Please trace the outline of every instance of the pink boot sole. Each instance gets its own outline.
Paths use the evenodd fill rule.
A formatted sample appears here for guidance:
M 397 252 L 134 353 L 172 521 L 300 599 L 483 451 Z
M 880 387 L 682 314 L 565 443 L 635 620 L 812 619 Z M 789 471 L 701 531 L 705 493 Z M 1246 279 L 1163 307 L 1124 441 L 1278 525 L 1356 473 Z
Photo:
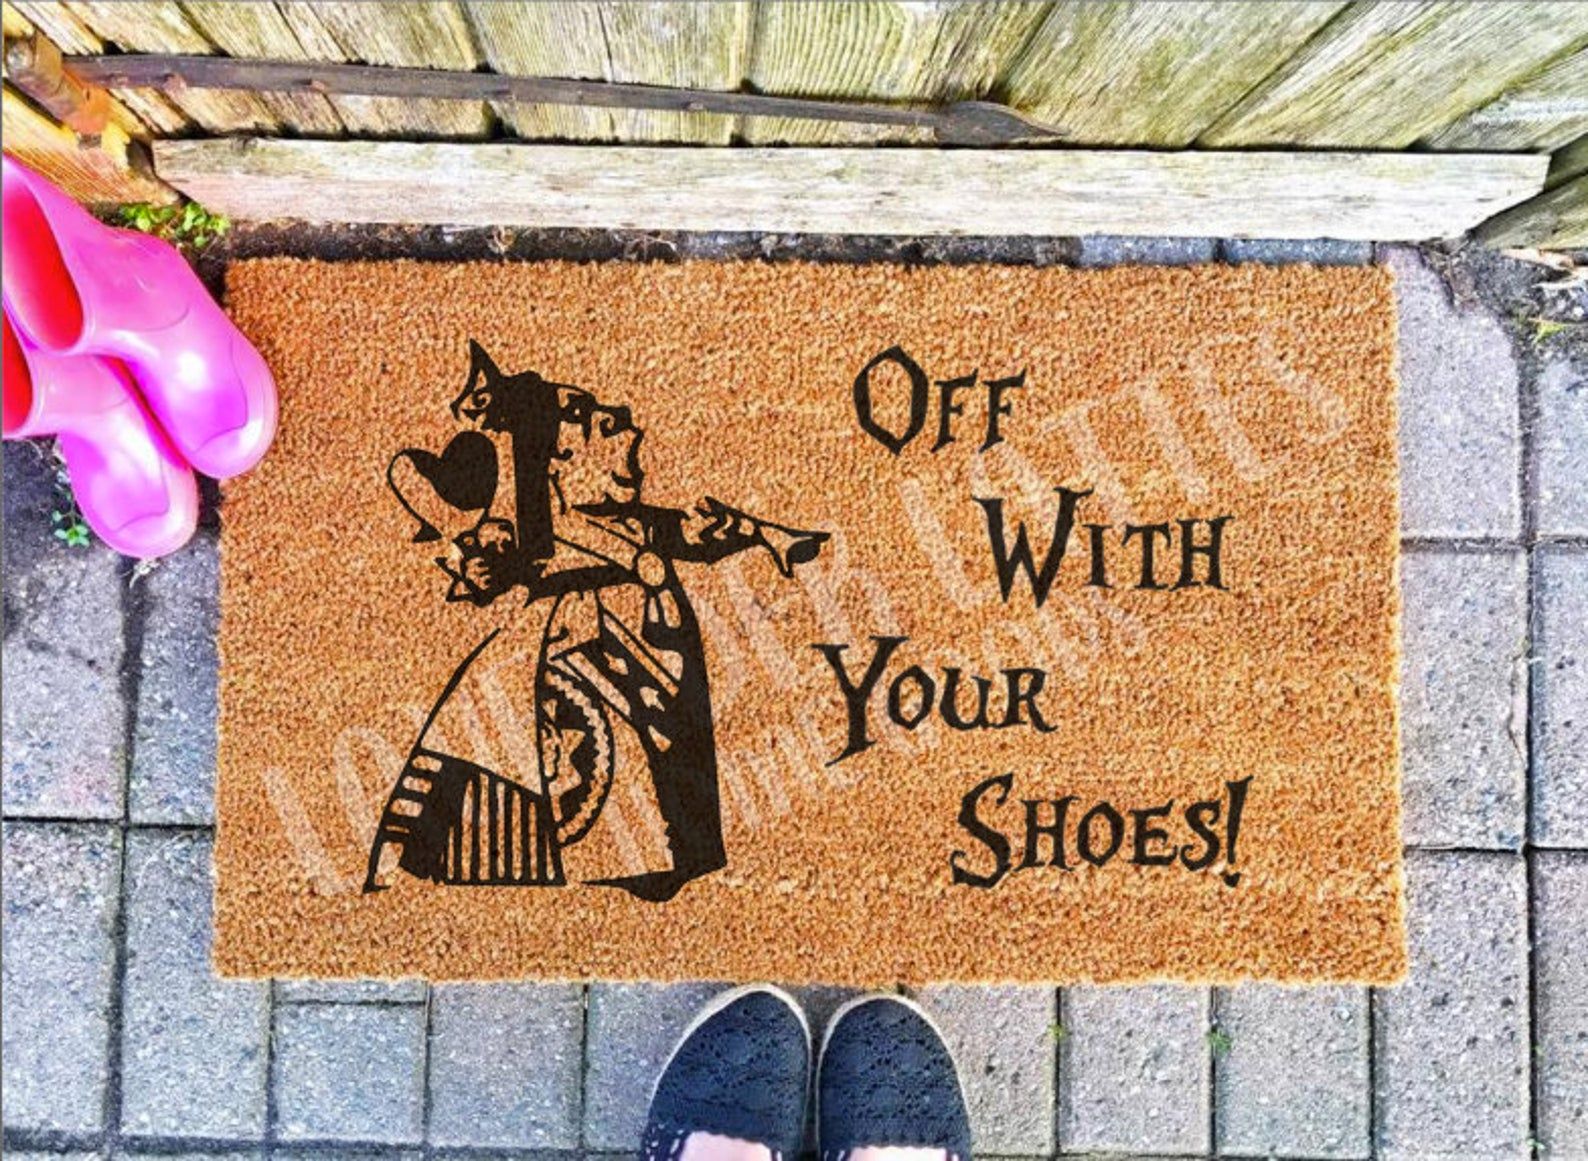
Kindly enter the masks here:
M 172 553 L 192 536 L 198 517 L 196 478 L 144 408 L 125 369 L 113 361 L 93 356 L 58 357 L 30 347 L 14 330 L 8 313 L 3 319 L 4 439 L 57 436 L 82 515 L 96 534 L 116 551 L 142 559 Z
M 178 450 L 197 470 L 221 480 L 236 475 L 255 465 L 274 439 L 278 395 L 264 360 L 218 306 L 178 252 L 160 239 L 103 225 L 39 175 L 7 155 L 3 162 L 4 303 L 16 326 L 33 346 L 56 356 L 98 355 L 123 361 L 132 372 L 141 395 Z

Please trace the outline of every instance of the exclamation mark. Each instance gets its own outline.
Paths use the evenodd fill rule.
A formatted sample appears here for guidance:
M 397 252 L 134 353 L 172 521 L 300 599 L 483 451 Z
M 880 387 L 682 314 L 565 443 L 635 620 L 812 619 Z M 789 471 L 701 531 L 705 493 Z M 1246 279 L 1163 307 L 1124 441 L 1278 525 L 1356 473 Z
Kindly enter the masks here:
M 1237 856 L 1237 843 L 1244 805 L 1250 781 L 1250 776 L 1239 781 L 1227 782 L 1229 801 L 1226 849 L 1226 869 L 1222 876 L 1227 886 L 1234 887 L 1240 881 L 1241 873 L 1233 869 Z

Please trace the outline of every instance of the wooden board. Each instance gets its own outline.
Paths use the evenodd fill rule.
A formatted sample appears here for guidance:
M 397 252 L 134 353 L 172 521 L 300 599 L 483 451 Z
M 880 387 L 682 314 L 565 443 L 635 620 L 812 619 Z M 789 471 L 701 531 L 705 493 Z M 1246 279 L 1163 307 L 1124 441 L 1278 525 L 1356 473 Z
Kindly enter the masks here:
M 293 61 L 310 59 L 275 4 L 253 0 L 186 0 L 182 7 L 196 30 L 228 56 Z M 330 101 L 323 96 L 310 93 L 278 94 L 263 95 L 285 126 L 301 134 L 324 136 L 342 136 L 345 125 Z
M 91 204 L 142 202 L 165 204 L 177 199 L 174 190 L 133 165 L 129 153 L 131 143 L 124 131 L 111 124 L 96 141 L 87 142 L 36 110 L 7 84 L 3 93 L 3 118 L 0 123 L 6 151 L 30 165 L 78 200 Z
M 1588 133 L 1588 47 L 1560 59 L 1506 91 L 1503 95 L 1429 136 L 1423 144 L 1436 149 L 1527 150 L 1555 150 Z
M 244 220 L 291 216 L 327 221 L 896 234 L 1043 235 L 1111 234 L 1420 239 L 1457 234 L 1540 191 L 1548 160 L 1536 155 L 1408 154 L 1320 154 L 1015 150 L 715 149 L 344 142 L 191 140 L 158 142 L 156 168 L 165 180 L 212 208 Z
M 1346 148 L 1405 148 L 1460 118 L 1560 56 L 1588 44 L 1588 5 L 1529 1 L 1484 3 L 1412 3 L 1397 1 L 1350 6 L 1198 140 L 1206 146 L 1298 145 Z
M 108 122 L 126 139 L 146 141 L 150 135 L 150 126 L 117 96 L 110 95 L 108 110 Z M 5 40 L 22 39 L 38 35 L 48 42 L 50 37 L 39 29 L 11 2 L 0 3 L 0 18 L 3 22 Z M 8 80 L 13 80 L 9 50 L 0 68 L 0 74 Z M 180 113 L 165 103 L 163 107 L 175 118 L 180 118 Z M 23 96 L 27 96 L 26 85 L 18 85 Z M 41 109 L 50 121 L 58 118 Z M 158 94 L 147 94 L 158 100 Z
M 1343 2 L 1233 4 L 1213 2 L 1072 2 L 1056 4 L 999 87 L 999 96 L 1036 119 L 1064 132 L 1068 144 L 1134 143 L 1167 147 L 1185 147 L 1345 6 Z
M 1553 154 L 1546 182 L 1546 188 L 1553 188 L 1581 174 L 1588 173 L 1588 134 Z
M 504 74 L 730 90 L 736 89 L 742 80 L 750 10 L 748 3 L 549 3 L 529 5 L 493 0 L 466 4 L 466 12 L 489 64 Z M 631 112 L 544 105 L 513 105 L 503 108 L 504 118 L 518 135 L 527 139 L 614 140 L 728 144 L 735 126 L 735 118 L 691 113 Z
M 471 71 L 480 64 L 469 27 L 456 3 L 331 3 L 320 0 L 282 0 L 278 7 L 311 59 L 358 62 L 390 66 L 423 66 Z M 382 136 L 478 138 L 489 134 L 493 117 L 485 104 L 434 100 L 400 101 L 388 98 L 337 97 L 337 106 L 351 129 Z
M 87 27 L 80 18 L 54 0 L 16 0 L 5 7 L 17 13 L 67 54 L 97 54 L 105 51 L 104 41 Z M 193 121 L 160 93 L 144 90 L 112 90 L 112 94 L 139 121 L 144 130 L 166 134 L 176 134 L 192 128 Z
M 95 0 L 65 5 L 95 36 L 126 51 L 145 53 L 177 52 L 190 53 L 214 53 L 215 45 L 197 29 L 175 2 L 127 4 Z M 197 90 L 169 96 L 172 102 L 197 124 L 212 132 L 273 132 L 282 128 L 282 112 L 292 107 L 274 95 Z
M 1046 13 L 1048 5 L 1032 3 L 989 4 L 957 2 L 932 4 L 883 2 L 802 4 L 771 0 L 757 4 L 745 80 L 757 91 L 793 96 L 943 103 L 985 96 Z M 777 118 L 744 118 L 742 136 L 751 144 L 824 144 L 931 140 L 923 131 L 832 124 Z
M 1588 246 L 1588 173 L 1565 182 L 1536 198 L 1501 214 L 1482 226 L 1478 233 L 1479 239 L 1498 248 L 1527 247 L 1543 249 L 1574 249 Z

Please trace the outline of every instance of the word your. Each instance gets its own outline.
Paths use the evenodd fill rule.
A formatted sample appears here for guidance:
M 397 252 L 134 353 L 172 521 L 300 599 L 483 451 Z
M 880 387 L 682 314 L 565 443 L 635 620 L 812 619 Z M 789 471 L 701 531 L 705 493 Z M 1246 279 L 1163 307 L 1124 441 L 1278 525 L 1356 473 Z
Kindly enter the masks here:
M 993 820 L 1013 791 L 1014 774 L 1008 773 L 983 780 L 963 797 L 958 824 L 982 848 L 979 861 L 966 851 L 955 850 L 949 859 L 954 884 L 990 890 L 1011 874 L 1038 869 L 1072 871 L 1086 866 L 1101 867 L 1118 857 L 1141 867 L 1178 867 L 1198 873 L 1223 860 L 1222 880 L 1229 888 L 1238 885 L 1242 874 L 1235 868 L 1238 838 L 1250 777 L 1226 783 L 1222 797 L 1192 802 L 1176 812 L 1175 801 L 1123 812 L 1104 800 L 1083 809 L 1076 795 L 1053 798 L 1021 798 L 1018 823 L 999 827 Z
M 912 665 L 895 674 L 887 685 L 884 701 L 888 718 L 896 725 L 912 731 L 929 719 L 935 706 L 943 721 L 954 730 L 1005 729 L 1026 724 L 1042 733 L 1052 732 L 1057 727 L 1048 723 L 1037 703 L 1048 675 L 1035 667 L 1002 669 L 1001 697 L 994 697 L 994 679 L 971 675 L 965 695 L 966 679 L 958 666 L 941 670 L 941 685 L 920 665 Z M 868 709 L 894 653 L 909 638 L 875 636 L 873 655 L 859 679 L 854 678 L 844 663 L 845 644 L 813 644 L 833 669 L 845 705 L 847 717 L 847 740 L 844 750 L 826 764 L 831 767 L 875 744 L 868 730 Z
M 858 374 L 853 385 L 853 398 L 861 428 L 896 456 L 922 432 L 926 423 L 932 387 L 924 370 L 900 346 L 895 345 L 872 359 Z M 873 372 L 889 363 L 903 371 L 908 381 L 908 417 L 902 429 L 894 432 L 877 419 L 874 410 Z M 964 415 L 964 404 L 956 402 L 957 396 L 977 385 L 979 377 L 975 370 L 965 375 L 936 382 L 937 417 L 936 438 L 929 451 L 936 452 L 955 441 L 953 419 Z M 1004 440 L 999 425 L 1000 417 L 1010 415 L 1013 407 L 1004 399 L 1005 393 L 1025 387 L 1025 371 L 1014 375 L 983 382 L 987 395 L 985 438 L 979 450 L 985 451 Z

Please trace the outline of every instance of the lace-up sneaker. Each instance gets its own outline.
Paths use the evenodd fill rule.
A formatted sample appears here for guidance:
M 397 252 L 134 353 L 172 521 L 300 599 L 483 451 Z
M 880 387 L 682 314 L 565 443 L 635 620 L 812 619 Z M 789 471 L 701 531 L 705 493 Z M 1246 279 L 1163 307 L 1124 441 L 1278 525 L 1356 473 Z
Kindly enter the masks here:
M 864 997 L 842 1007 L 829 1024 L 822 1046 L 816 1082 L 818 1142 L 822 1161 L 849 1161 L 858 1153 L 869 1161 L 893 1158 L 923 1161 L 935 1155 L 953 1161 L 971 1161 L 970 1125 L 963 1092 L 953 1058 L 934 1024 L 919 1006 L 897 995 Z
M 715 998 L 691 1024 L 664 1067 L 653 1094 L 641 1149 L 642 1161 L 677 1161 L 689 1146 L 689 1157 L 747 1156 L 743 1143 L 764 1146 L 773 1161 L 787 1161 L 798 1156 L 803 1142 L 810 1067 L 810 1034 L 801 1010 L 787 994 L 765 985 L 733 989 Z

